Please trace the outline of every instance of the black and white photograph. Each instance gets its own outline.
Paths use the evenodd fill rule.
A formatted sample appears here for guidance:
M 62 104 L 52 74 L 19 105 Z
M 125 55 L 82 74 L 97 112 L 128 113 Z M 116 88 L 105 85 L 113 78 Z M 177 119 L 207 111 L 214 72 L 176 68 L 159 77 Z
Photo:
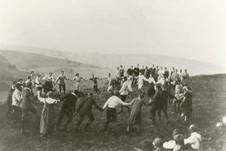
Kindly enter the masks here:
M 221 0 L 67 0 L 0 0 L 0 151 L 226 151 L 226 0 Z

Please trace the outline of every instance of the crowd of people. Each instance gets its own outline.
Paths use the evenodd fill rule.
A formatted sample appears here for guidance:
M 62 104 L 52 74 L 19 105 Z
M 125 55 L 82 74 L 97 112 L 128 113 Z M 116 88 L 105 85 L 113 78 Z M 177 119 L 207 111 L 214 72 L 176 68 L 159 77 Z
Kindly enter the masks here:
M 92 109 L 94 107 L 101 112 L 106 111 L 106 120 L 102 130 L 106 131 L 109 127 L 109 124 L 117 121 L 117 115 L 127 109 L 130 114 L 126 131 L 130 134 L 134 132 L 139 133 L 141 130 L 142 112 L 142 108 L 144 105 L 150 107 L 150 117 L 154 125 L 157 125 L 155 115 L 158 114 L 158 118 L 161 123 L 161 114 L 163 111 L 167 124 L 169 120 L 167 111 L 169 103 L 174 106 L 174 112 L 185 121 L 183 122 L 190 124 L 191 136 L 188 138 L 184 138 L 182 134 L 176 129 L 173 135 L 173 140 L 168 142 L 163 143 L 162 138 L 157 138 L 153 141 L 153 145 L 156 151 L 160 151 L 164 149 L 170 149 L 174 151 L 181 151 L 187 145 L 194 150 L 201 150 L 201 144 L 202 140 L 201 136 L 197 131 L 197 127 L 192 122 L 192 89 L 189 82 L 189 75 L 187 70 L 179 70 L 175 68 L 170 69 L 153 65 L 150 67 L 140 67 L 139 64 L 135 67 L 131 66 L 126 72 L 124 68 L 121 64 L 117 69 L 115 75 L 111 73 L 108 74 L 107 87 L 107 91 L 111 95 L 106 101 L 102 107 L 98 105 L 91 92 L 87 93 L 83 93 L 80 82 L 84 79 L 77 72 L 72 80 L 64 74 L 64 70 L 56 79 L 51 72 L 47 75 L 36 74 L 32 71 L 26 80 L 21 79 L 14 81 L 8 95 L 7 102 L 8 108 L 7 113 L 7 117 L 13 121 L 13 124 L 21 124 L 21 133 L 26 135 L 26 122 L 29 122 L 28 114 L 32 113 L 37 120 L 40 120 L 40 135 L 43 139 L 50 135 L 56 130 L 60 130 L 61 128 L 62 119 L 66 117 L 67 121 L 63 129 L 68 129 L 68 124 L 72 122 L 74 116 L 78 116 L 78 120 L 75 127 L 75 131 L 78 131 L 82 122 L 87 116 L 88 120 L 85 126 L 85 129 L 89 127 L 95 119 Z M 93 92 L 99 95 L 101 92 L 98 87 L 98 78 L 93 75 L 90 79 L 93 83 Z M 74 89 L 71 93 L 66 93 L 66 80 L 69 80 L 74 83 Z M 35 104 L 35 102 L 39 102 L 43 103 L 41 115 L 38 114 Z M 61 102 L 59 116 L 55 116 L 54 104 L 57 104 Z M 117 106 L 121 106 L 120 111 L 117 113 Z M 58 91 L 54 90 L 56 89 L 55 85 L 58 85 Z M 133 99 L 129 100 L 129 96 L 133 96 Z

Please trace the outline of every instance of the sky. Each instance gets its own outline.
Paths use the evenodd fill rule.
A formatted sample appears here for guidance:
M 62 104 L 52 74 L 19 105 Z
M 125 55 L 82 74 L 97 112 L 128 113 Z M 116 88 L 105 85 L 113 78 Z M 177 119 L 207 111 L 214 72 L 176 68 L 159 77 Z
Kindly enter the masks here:
M 226 0 L 127 0 L 0 0 L 0 49 L 6 49 L 11 46 L 35 47 L 63 51 L 70 51 L 82 53 L 86 52 L 111 53 L 131 53 L 154 54 L 181 57 L 190 59 L 194 59 L 224 66 L 226 67 Z

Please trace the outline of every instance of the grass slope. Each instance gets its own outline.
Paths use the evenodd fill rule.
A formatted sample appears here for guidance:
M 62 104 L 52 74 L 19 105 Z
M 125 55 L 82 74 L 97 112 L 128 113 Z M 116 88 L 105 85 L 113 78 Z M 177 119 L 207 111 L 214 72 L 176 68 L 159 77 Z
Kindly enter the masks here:
M 148 138 L 152 139 L 157 136 L 163 136 L 166 140 L 171 137 L 171 133 L 174 128 L 178 128 L 185 129 L 186 125 L 182 124 L 179 118 L 175 114 L 171 113 L 173 107 L 169 107 L 170 122 L 167 126 L 166 124 L 153 127 L 149 117 L 149 107 L 143 107 L 143 126 L 142 133 L 138 135 L 129 135 L 125 133 L 125 127 L 126 129 L 129 114 L 125 111 L 124 113 L 118 115 L 118 122 L 112 125 L 111 124 L 112 129 L 104 133 L 100 131 L 103 127 L 105 119 L 105 114 L 99 112 L 94 109 L 94 112 L 96 119 L 89 129 L 85 132 L 82 128 L 79 132 L 56 132 L 52 137 L 45 141 L 40 141 L 37 135 L 25 137 L 26 136 L 21 136 L 18 129 L 11 128 L 7 123 L 4 114 L 5 110 L 5 106 L 1 105 L 0 108 L 0 136 L 0 150 L 9 151 L 13 150 L 22 151 L 30 151 L 28 150 L 37 151 L 68 151 L 77 150 L 81 151 L 94 150 L 98 150 L 102 151 L 109 150 L 116 151 L 131 150 L 135 147 L 139 147 L 142 141 Z M 211 76 L 200 76 L 191 78 L 191 82 L 193 89 L 193 95 L 194 121 L 203 131 L 206 129 L 211 129 L 221 117 L 221 116 L 226 114 L 226 75 L 215 75 Z M 99 105 L 103 105 L 108 96 L 104 91 L 100 96 L 95 96 Z M 83 87 L 91 88 L 91 82 L 83 82 Z M 73 84 L 68 82 L 68 87 L 72 88 Z M 104 81 L 100 81 L 100 85 L 103 87 Z M 40 111 L 42 105 L 40 104 L 38 107 Z M 76 122 L 77 118 L 75 117 L 74 121 Z M 36 126 L 38 126 L 37 122 Z
M 33 53 L 24 52 L 12 51 L 1 51 L 2 55 L 7 58 L 10 62 L 10 63 L 15 65 L 19 68 L 24 69 L 32 69 L 46 67 L 62 67 L 67 66 L 80 67 L 78 66 L 86 67 L 99 68 L 96 66 L 94 66 L 73 61 L 65 59 L 55 58 L 57 57 L 51 57 L 39 54 Z
M 38 72 L 43 73 L 53 72 L 58 74 L 61 70 L 63 70 L 68 74 L 71 76 L 78 72 L 79 74 L 80 72 L 82 76 L 90 77 L 92 73 L 96 73 L 97 76 L 102 76 L 100 77 L 106 76 L 105 74 L 111 71 L 105 68 L 101 68 L 97 66 L 82 63 L 65 59 L 62 58 L 66 58 L 62 56 L 54 57 L 47 56 L 40 54 L 28 52 L 8 51 L 0 51 L 0 52 L 12 65 L 16 66 L 19 70 L 29 71 L 33 70 Z

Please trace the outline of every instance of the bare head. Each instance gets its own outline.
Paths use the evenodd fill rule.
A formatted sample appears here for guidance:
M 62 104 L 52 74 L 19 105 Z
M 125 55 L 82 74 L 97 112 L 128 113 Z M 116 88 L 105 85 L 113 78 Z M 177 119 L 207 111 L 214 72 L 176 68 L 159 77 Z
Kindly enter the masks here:
M 190 132 L 197 132 L 197 126 L 193 124 L 192 123 L 189 127 Z

